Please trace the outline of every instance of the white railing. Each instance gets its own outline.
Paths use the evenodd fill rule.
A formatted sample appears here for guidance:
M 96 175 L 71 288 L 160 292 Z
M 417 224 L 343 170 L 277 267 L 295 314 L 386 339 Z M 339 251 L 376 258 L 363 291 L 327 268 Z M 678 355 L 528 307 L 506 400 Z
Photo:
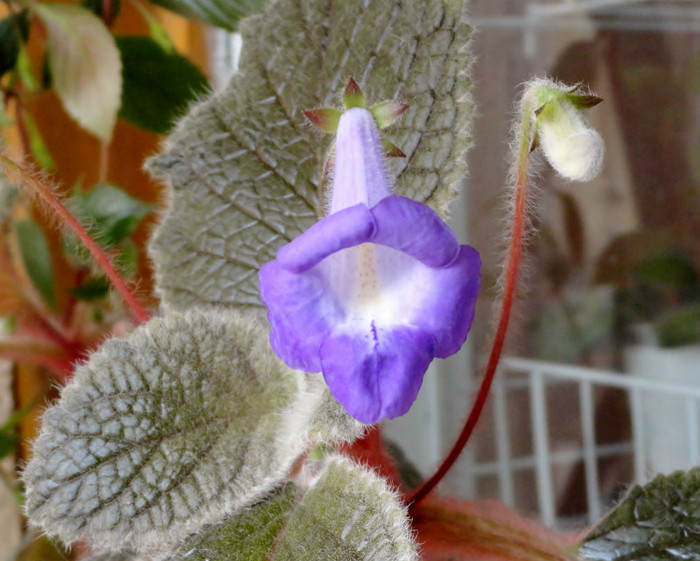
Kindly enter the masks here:
M 516 493 L 515 476 L 518 471 L 533 470 L 535 475 L 537 502 L 540 519 L 549 526 L 560 526 L 564 521 L 557 519 L 556 502 L 552 473 L 553 467 L 578 461 L 582 463 L 585 475 L 585 490 L 588 508 L 585 523 L 599 520 L 604 510 L 598 466 L 599 459 L 614 456 L 631 455 L 634 468 L 634 482 L 643 483 L 651 476 L 648 453 L 648 417 L 663 399 L 674 399 L 682 409 L 686 424 L 676 429 L 686 433 L 685 458 L 679 458 L 679 466 L 700 464 L 700 449 L 698 419 L 700 400 L 700 388 L 653 381 L 614 372 L 515 358 L 503 359 L 493 390 L 492 405 L 496 454 L 495 461 L 476 463 L 472 466 L 474 477 L 497 476 L 501 501 L 509 505 L 514 505 Z M 553 451 L 549 433 L 551 423 L 562 420 L 548 418 L 547 387 L 564 383 L 577 384 L 580 433 L 580 447 Z M 595 388 L 616 388 L 625 391 L 629 406 L 629 424 L 631 428 L 631 440 L 609 444 L 599 444 L 595 430 L 596 408 L 594 393 Z M 533 454 L 525 456 L 515 456 L 512 452 L 511 433 L 508 424 L 508 400 L 509 392 L 526 388 L 528 393 L 533 444 Z

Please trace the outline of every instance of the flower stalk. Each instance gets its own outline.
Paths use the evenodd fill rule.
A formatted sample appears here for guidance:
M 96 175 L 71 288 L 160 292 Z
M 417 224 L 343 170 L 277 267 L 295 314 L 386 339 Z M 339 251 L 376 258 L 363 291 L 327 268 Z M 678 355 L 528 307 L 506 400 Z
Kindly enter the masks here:
M 468 417 L 454 445 L 434 474 L 407 498 L 412 508 L 419 504 L 438 484 L 454 465 L 475 429 L 489 395 L 504 346 L 517 289 L 524 248 L 524 242 L 532 225 L 530 212 L 533 189 L 530 176 L 532 155 L 538 147 L 555 170 L 564 178 L 578 180 L 591 180 L 600 170 L 604 148 L 600 137 L 580 116 L 580 110 L 597 105 L 602 99 L 547 80 L 534 80 L 526 85 L 520 102 L 520 121 L 514 132 L 513 157 L 514 169 L 511 175 L 513 186 L 513 201 L 511 211 L 511 228 L 502 281 L 503 291 L 501 296 L 499 318 L 485 373 Z M 541 143 L 543 136 L 547 142 Z

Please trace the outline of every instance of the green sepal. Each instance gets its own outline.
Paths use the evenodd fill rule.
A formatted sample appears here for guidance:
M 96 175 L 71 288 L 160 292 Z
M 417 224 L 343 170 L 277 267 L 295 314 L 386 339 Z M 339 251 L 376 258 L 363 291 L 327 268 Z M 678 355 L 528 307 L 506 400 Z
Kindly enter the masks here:
M 377 125 L 381 129 L 386 128 L 393 124 L 410 106 L 396 101 L 390 100 L 373 105 L 369 110 L 373 116 Z
M 364 94 L 359 86 L 354 79 L 355 78 L 350 77 L 343 93 L 343 102 L 346 109 L 355 108 L 357 107 L 362 108 L 366 108 L 366 99 Z
M 395 157 L 404 158 L 406 157 L 405 153 L 392 142 L 387 139 L 381 139 L 385 157 Z
M 322 108 L 324 109 L 306 110 L 302 112 L 308 120 L 319 130 L 323 132 L 335 134 L 337 130 L 341 114 L 342 114 L 340 110 L 332 108 Z
M 592 94 L 584 94 L 570 93 L 565 95 L 566 99 L 577 109 L 581 110 L 591 108 L 596 106 L 603 101 L 603 98 Z

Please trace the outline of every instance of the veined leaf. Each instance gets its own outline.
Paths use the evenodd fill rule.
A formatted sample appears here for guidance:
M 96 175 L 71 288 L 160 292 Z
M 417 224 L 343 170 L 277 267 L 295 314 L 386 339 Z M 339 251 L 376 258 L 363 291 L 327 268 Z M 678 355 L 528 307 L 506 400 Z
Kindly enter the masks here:
M 275 0 L 264 14 L 242 21 L 243 48 L 239 70 L 226 90 L 195 107 L 171 136 L 165 153 L 151 161 L 152 172 L 167 176 L 173 188 L 173 205 L 151 243 L 158 287 L 165 305 L 180 309 L 195 305 L 211 304 L 260 309 L 256 270 L 274 257 L 277 249 L 315 223 L 324 205 L 319 193 L 324 155 L 333 137 L 317 135 L 306 122 L 302 111 L 327 106 L 340 99 L 349 75 L 355 77 L 371 104 L 395 98 L 410 105 L 406 113 L 385 133 L 407 156 L 388 163 L 397 193 L 425 202 L 444 214 L 466 170 L 464 156 L 470 141 L 467 129 L 472 112 L 468 71 L 471 58 L 468 49 L 470 29 L 465 20 L 463 2 L 443 0 L 351 2 L 344 0 Z
M 625 498 L 583 541 L 579 549 L 580 556 L 584 559 L 600 561 L 684 561 L 700 558 L 700 468 L 695 468 L 687 472 L 677 472 L 670 475 L 659 475 L 647 485 L 633 487 Z
M 373 561 L 378 560 L 411 561 L 418 560 L 406 512 L 385 481 L 372 472 L 337 455 L 326 459 L 321 473 L 311 487 L 305 491 L 289 483 L 253 508 L 218 525 L 206 528 L 201 534 L 185 541 L 168 561 Z
M 34 456 L 26 468 L 27 510 L 31 523 L 69 543 L 79 539 L 116 549 L 121 547 L 162 546 L 259 500 L 286 477 L 295 459 L 313 442 L 308 431 L 322 397 L 315 376 L 288 369 L 269 349 L 267 333 L 257 322 L 210 310 L 199 310 L 152 320 L 123 339 L 111 339 L 84 364 L 78 367 L 71 383 L 64 388 L 60 400 L 44 416 L 42 432 L 34 446 Z
M 122 57 L 124 85 L 122 105 L 119 116 L 147 130 L 159 133 L 167 133 L 172 127 L 175 120 L 183 114 L 189 104 L 209 89 L 209 84 L 206 78 L 198 68 L 186 58 L 176 53 L 167 52 L 151 38 L 137 36 L 124 36 L 115 38 Z
M 83 128 L 106 142 L 111 138 L 120 104 L 122 85 L 120 57 L 113 38 L 101 20 L 86 8 L 76 5 L 35 3 L 31 8 L 46 26 L 48 37 L 47 46 L 53 85 L 65 109 Z
M 268 0 L 151 0 L 152 3 L 159 5 L 187 17 L 201 20 L 205 22 L 231 31 L 235 30 L 240 18 L 262 11 Z

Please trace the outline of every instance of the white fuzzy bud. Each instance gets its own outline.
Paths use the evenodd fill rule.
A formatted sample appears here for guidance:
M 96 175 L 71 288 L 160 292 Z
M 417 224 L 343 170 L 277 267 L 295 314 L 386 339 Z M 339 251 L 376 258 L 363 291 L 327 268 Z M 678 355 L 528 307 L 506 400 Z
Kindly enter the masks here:
M 589 124 L 583 115 L 583 110 L 602 101 L 592 94 L 548 80 L 535 80 L 526 87 L 523 103 L 528 104 L 534 113 L 534 136 L 548 162 L 562 177 L 574 181 L 589 181 L 598 175 L 602 166 L 605 148 L 603 139 Z
M 605 148 L 603 140 L 596 130 L 590 127 L 577 109 L 564 100 L 559 109 L 553 112 L 557 117 L 540 120 L 539 135 L 540 145 L 545 156 L 552 167 L 564 178 L 575 181 L 589 181 L 598 175 L 602 166 Z

